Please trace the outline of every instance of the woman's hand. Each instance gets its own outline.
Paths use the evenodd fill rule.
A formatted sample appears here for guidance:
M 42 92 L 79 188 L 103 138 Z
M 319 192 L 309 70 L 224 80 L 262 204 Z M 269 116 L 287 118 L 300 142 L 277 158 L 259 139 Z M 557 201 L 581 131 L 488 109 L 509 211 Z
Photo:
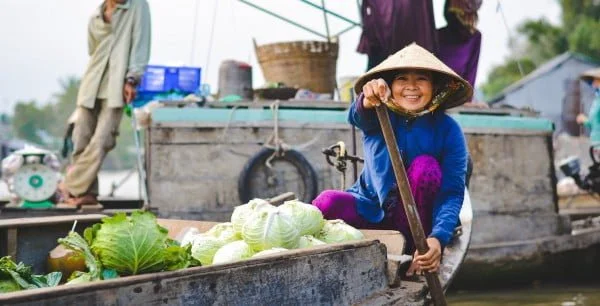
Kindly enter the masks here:
M 413 262 L 405 275 L 411 276 L 415 273 L 420 274 L 424 271 L 433 272 L 437 272 L 439 269 L 441 261 L 441 244 L 437 238 L 429 237 L 426 241 L 429 247 L 428 252 L 423 255 L 419 255 L 419 251 L 416 251 L 413 258 Z
M 368 109 L 376 107 L 383 101 L 387 100 L 391 96 L 391 91 L 387 84 L 384 80 L 380 78 L 381 79 L 372 80 L 366 83 L 363 87 L 363 92 L 364 96 L 363 101 L 363 105 L 365 109 Z
M 576 122 L 579 124 L 581 124 L 585 123 L 588 119 L 588 117 L 586 115 L 582 114 L 578 114 L 576 118 Z

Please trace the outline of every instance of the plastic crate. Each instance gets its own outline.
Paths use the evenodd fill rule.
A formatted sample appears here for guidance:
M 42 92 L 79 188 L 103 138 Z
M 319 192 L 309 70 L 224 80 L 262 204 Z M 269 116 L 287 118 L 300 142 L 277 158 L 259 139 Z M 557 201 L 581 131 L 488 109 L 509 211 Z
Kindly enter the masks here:
M 197 67 L 174 67 L 150 65 L 146 67 L 144 75 L 138 88 L 138 92 L 143 95 L 163 93 L 174 91 L 185 93 L 193 93 L 199 88 L 201 79 L 201 68 Z

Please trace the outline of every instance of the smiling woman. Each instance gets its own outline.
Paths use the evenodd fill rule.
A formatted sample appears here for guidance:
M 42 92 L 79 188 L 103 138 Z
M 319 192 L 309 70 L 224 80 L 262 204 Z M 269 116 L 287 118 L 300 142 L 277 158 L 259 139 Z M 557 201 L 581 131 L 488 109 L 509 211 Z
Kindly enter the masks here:
M 463 133 L 457 122 L 447 115 L 443 110 L 466 103 L 471 97 L 473 87 L 428 51 L 416 44 L 412 44 L 386 59 L 357 80 L 354 90 L 360 95 L 352 105 L 349 112 L 349 121 L 363 132 L 364 167 L 360 177 L 351 188 L 345 191 L 325 190 L 313 202 L 327 219 L 341 219 L 358 228 L 392 229 L 401 231 L 407 240 L 407 253 L 413 253 L 414 247 L 408 222 L 395 180 L 390 157 L 377 116 L 373 108 L 383 102 L 392 112 L 390 120 L 403 161 L 407 164 L 408 180 L 427 239 L 429 251 L 424 254 L 415 253 L 413 265 L 409 271 L 438 271 L 443 248 L 447 245 L 458 222 L 458 214 L 463 203 L 467 163 L 467 151 Z

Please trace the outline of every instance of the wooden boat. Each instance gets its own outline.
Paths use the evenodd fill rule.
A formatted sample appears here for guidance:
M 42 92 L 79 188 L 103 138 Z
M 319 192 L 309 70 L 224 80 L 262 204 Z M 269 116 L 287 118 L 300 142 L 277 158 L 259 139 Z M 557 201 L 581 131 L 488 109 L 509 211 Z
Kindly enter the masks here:
M 462 127 L 473 163 L 473 171 L 469 187 L 474 213 L 471 247 L 454 285 L 462 288 L 495 283 L 501 286 L 512 284 L 516 281 L 529 282 L 553 276 L 577 280 L 582 272 L 589 272 L 592 263 L 600 263 L 600 232 L 590 227 L 582 234 L 570 216 L 562 213 L 558 207 L 554 162 L 553 123 L 547 119 L 537 118 L 518 110 L 497 110 L 453 109 L 451 115 Z M 347 122 L 347 104 L 330 101 L 289 101 L 215 103 L 207 108 L 185 108 L 167 107 L 155 109 L 146 144 L 150 201 L 157 207 L 160 216 L 179 219 L 224 220 L 231 212 L 232 206 L 241 204 L 238 179 L 251 159 L 264 149 L 266 141 L 277 130 L 280 139 L 302 154 L 315 170 L 317 190 L 338 189 L 343 185 L 338 172 L 324 162 L 321 150 L 339 141 L 344 141 L 348 147 L 348 153 L 355 154 L 351 149 L 353 136 L 351 127 Z M 299 194 L 308 190 L 306 179 L 301 184 L 287 185 L 286 191 L 293 191 Z M 573 262 L 582 264 L 581 268 L 567 274 L 556 271 L 560 267 L 569 267 Z M 266 184 L 254 184 L 255 189 L 262 188 L 265 193 L 276 192 L 278 186 Z M 278 112 L 269 106 L 279 102 Z M 363 152 L 360 140 L 355 152 Z M 349 171 L 346 181 L 351 181 L 352 177 Z M 356 139 L 360 139 L 360 131 L 356 131 Z
M 145 274 L 83 284 L 28 290 L 0 295 L 0 305 L 212 305 L 216 304 L 239 305 L 308 305 L 312 304 L 331 305 L 421 305 L 427 302 L 426 284 L 422 276 L 412 280 L 401 280 L 400 275 L 409 263 L 402 254 L 404 240 L 398 232 L 386 231 L 364 230 L 365 240 L 290 251 L 284 253 L 232 263 L 202 267 L 195 267 L 177 271 Z M 0 220 L 0 252 L 32 266 L 36 273 L 44 273 L 48 251 L 55 247 L 57 238 L 65 236 L 78 219 L 78 231 L 99 221 L 104 215 L 62 216 Z M 467 195 L 461 213 L 462 231 L 445 250 L 440 276 L 443 286 L 447 288 L 461 265 L 470 241 L 472 213 L 470 199 Z M 198 227 L 202 231 L 212 226 L 213 222 L 165 219 L 159 219 L 159 223 L 167 228 L 172 238 L 183 228 L 190 226 Z

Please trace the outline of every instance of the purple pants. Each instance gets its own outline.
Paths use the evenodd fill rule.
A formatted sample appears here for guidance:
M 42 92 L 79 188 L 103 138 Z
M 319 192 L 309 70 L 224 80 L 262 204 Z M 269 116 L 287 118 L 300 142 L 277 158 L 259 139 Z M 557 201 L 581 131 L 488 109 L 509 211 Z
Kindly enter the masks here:
M 366 229 L 379 229 L 398 230 L 403 234 L 406 240 L 406 253 L 410 254 L 414 253 L 414 245 L 405 211 L 399 193 L 398 187 L 394 185 L 382 206 L 385 212 L 384 219 L 379 223 L 370 223 L 357 213 L 356 200 L 350 193 L 336 190 L 325 190 L 311 203 L 320 209 L 326 219 L 341 219 L 354 227 Z M 414 159 L 407 171 L 408 178 L 422 225 L 426 235 L 431 234 L 432 226 L 433 203 L 441 184 L 442 174 L 440 166 L 436 159 L 428 155 L 421 155 Z

